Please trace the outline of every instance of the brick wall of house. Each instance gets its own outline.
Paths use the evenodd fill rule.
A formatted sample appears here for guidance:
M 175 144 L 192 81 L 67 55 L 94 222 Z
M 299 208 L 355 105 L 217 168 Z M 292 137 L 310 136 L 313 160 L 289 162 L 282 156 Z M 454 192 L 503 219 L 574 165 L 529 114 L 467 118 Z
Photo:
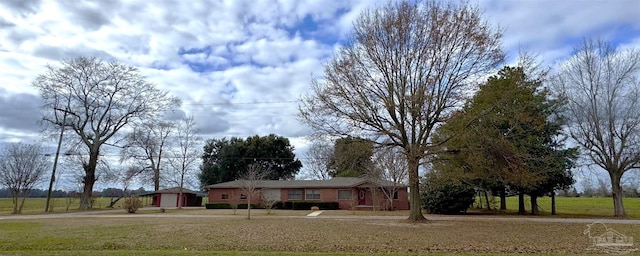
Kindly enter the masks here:
M 242 195 L 248 194 L 241 189 L 225 188 L 217 188 L 213 189 L 209 189 L 208 196 L 208 203 L 231 203 L 235 202 L 242 203 L 247 203 L 247 199 L 241 199 Z M 251 198 L 251 204 L 260 204 L 260 193 L 259 188 Z M 225 193 L 228 197 L 228 199 L 221 199 Z
M 375 207 L 376 210 L 385 210 L 389 208 L 389 200 L 386 194 L 378 187 L 364 187 L 356 190 L 353 194 L 357 197 L 354 201 L 355 205 L 360 205 L 359 194 L 361 190 L 365 191 L 365 199 L 363 205 L 371 207 Z M 398 195 L 397 198 L 392 200 L 392 206 L 397 210 L 408 210 L 409 208 L 407 188 L 400 188 L 397 192 Z
M 335 196 L 337 201 L 339 204 L 340 209 L 345 210 L 350 210 L 357 205 L 357 200 L 356 202 L 357 194 L 357 190 L 355 189 L 350 189 L 352 191 L 352 195 L 351 199 L 346 199 L 338 200 L 337 197 L 337 190 L 335 190 L 336 196 Z M 349 190 L 348 189 L 344 189 L 347 190 Z
M 393 206 L 394 204 L 395 209 L 402 210 L 409 210 L 409 201 L 407 188 L 401 188 L 398 192 L 398 199 L 393 201 Z
M 310 200 L 306 199 L 307 189 L 294 189 L 301 191 L 303 197 L 299 200 L 311 201 L 332 202 L 338 202 L 340 209 L 349 210 L 358 205 L 358 189 L 332 189 L 323 188 L 321 189 L 316 189 L 320 191 L 320 200 Z M 247 194 L 242 189 L 220 188 L 213 189 L 210 189 L 208 195 L 208 203 L 230 203 L 234 202 L 242 203 L 246 203 L 247 199 L 241 199 L 241 194 Z M 398 192 L 398 199 L 393 199 L 393 206 L 399 210 L 408 210 L 409 208 L 407 188 L 401 188 Z M 365 205 L 373 206 L 375 204 L 378 209 L 381 209 L 386 203 L 384 194 L 380 191 L 375 193 L 376 199 L 374 200 L 374 195 L 371 193 L 366 193 Z M 352 199 L 338 200 L 338 190 L 352 190 Z M 295 190 L 293 189 L 280 189 L 280 198 L 281 202 L 289 201 L 289 190 Z M 258 189 L 251 199 L 252 204 L 259 204 L 261 196 Z M 223 194 L 228 195 L 228 199 L 222 199 Z
M 290 201 L 289 198 L 289 194 L 290 190 L 298 190 L 302 192 L 302 198 L 298 200 L 308 201 L 329 202 L 338 202 L 340 209 L 351 209 L 351 200 L 338 200 L 338 190 L 352 190 L 350 189 L 345 189 L 323 188 L 313 189 L 312 187 L 307 189 L 281 189 L 281 198 L 282 202 Z M 319 190 L 320 194 L 320 200 L 308 199 L 306 198 L 307 190 L 313 190 Z

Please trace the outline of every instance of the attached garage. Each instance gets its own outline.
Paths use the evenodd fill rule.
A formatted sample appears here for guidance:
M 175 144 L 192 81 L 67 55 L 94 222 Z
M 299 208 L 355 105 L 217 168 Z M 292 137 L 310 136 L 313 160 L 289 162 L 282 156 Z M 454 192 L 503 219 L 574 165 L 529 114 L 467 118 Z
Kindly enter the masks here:
M 182 200 L 179 200 L 180 192 L 180 188 L 174 187 L 160 190 L 149 193 L 138 195 L 151 199 L 151 204 L 148 206 L 165 207 L 179 207 L 179 204 L 182 204 L 182 207 L 197 207 L 202 206 L 202 201 L 205 193 L 198 192 L 187 189 L 182 189 Z

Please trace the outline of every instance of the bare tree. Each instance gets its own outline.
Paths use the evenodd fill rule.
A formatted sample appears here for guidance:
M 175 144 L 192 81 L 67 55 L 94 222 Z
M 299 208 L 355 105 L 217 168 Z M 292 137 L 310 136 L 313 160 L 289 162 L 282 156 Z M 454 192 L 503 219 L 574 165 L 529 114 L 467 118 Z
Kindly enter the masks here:
M 113 208 L 117 202 L 129 194 L 129 188 L 134 179 L 141 174 L 145 170 L 136 166 L 133 165 L 129 166 L 119 166 L 109 167 L 109 173 L 106 179 L 112 181 L 116 183 L 122 187 L 122 192 L 112 196 L 109 204 L 108 208 Z M 116 196 L 115 200 L 113 196 Z
M 611 183 L 611 189 L 614 205 L 614 216 L 622 218 L 626 215 L 623 204 L 622 195 L 621 178 L 629 170 L 640 167 L 640 49 L 615 49 L 606 42 L 595 40 L 584 40 L 582 44 L 568 61 L 560 66 L 553 82 L 564 95 L 567 100 L 566 114 L 571 137 L 583 148 L 591 162 L 608 172 Z
M 127 145 L 122 150 L 123 158 L 129 159 L 133 158 L 139 165 L 144 166 L 144 170 L 150 170 L 152 174 L 152 180 L 154 184 L 154 190 L 156 191 L 160 189 L 161 170 L 165 161 L 164 157 L 170 136 L 173 132 L 174 128 L 174 124 L 166 121 L 152 120 L 144 122 L 140 125 L 134 128 L 132 132 L 125 137 Z
M 373 168 L 370 176 L 379 181 L 380 188 L 388 202 L 388 209 L 393 209 L 393 201 L 401 187 L 406 181 L 408 173 L 407 166 L 407 162 L 402 152 L 394 148 L 390 148 L 378 148 L 375 153 L 374 158 L 374 162 L 375 168 Z
M 453 109 L 459 107 L 478 78 L 494 69 L 504 58 L 501 48 L 501 33 L 482 20 L 480 10 L 463 3 L 459 5 L 444 3 L 440 1 L 403 1 L 391 3 L 381 9 L 363 12 L 355 22 L 351 39 L 325 66 L 323 78 L 312 82 L 312 93 L 301 100 L 300 118 L 318 132 L 342 136 L 351 135 L 366 137 L 375 142 L 385 141 L 386 146 L 395 146 L 401 148 L 408 161 L 411 209 L 409 219 L 413 221 L 425 220 L 421 210 L 418 170 L 422 160 L 434 152 L 437 146 L 432 144 L 430 138 L 435 127 L 447 119 Z
M 234 191 L 232 191 L 230 197 L 230 199 L 229 204 L 232 210 L 234 216 L 235 215 L 236 215 L 240 201 L 240 198 L 236 196 Z
M 201 153 L 198 142 L 202 139 L 197 135 L 198 131 L 193 116 L 180 121 L 177 126 L 175 139 L 176 141 L 176 148 L 172 152 L 172 156 L 170 162 L 172 169 L 176 171 L 178 174 L 173 176 L 178 179 L 173 181 L 179 185 L 179 199 L 178 203 L 180 209 L 183 204 L 183 191 L 186 179 L 188 179 L 190 175 L 199 165 L 198 161 L 201 159 Z
M 270 167 L 265 163 L 258 162 L 249 165 L 238 181 L 242 189 L 247 195 L 247 219 L 250 219 L 251 215 L 251 206 L 252 198 L 257 194 L 260 180 L 263 180 L 267 178 L 271 172 Z
M 271 212 L 273 208 L 277 201 L 277 200 L 271 197 L 267 196 L 266 196 L 263 194 L 261 194 L 261 204 L 267 212 L 267 214 L 271 214 Z
M 132 122 L 150 119 L 174 106 L 179 104 L 178 100 L 170 96 L 165 92 L 157 89 L 153 84 L 146 81 L 145 77 L 140 74 L 137 68 L 116 62 L 104 62 L 96 58 L 78 57 L 63 62 L 61 67 L 48 66 L 48 71 L 35 79 L 33 86 L 38 89 L 44 102 L 44 115 L 43 119 L 48 128 L 59 130 L 59 126 L 68 126 L 76 135 L 89 152 L 88 160 L 83 164 L 84 176 L 82 180 L 83 190 L 80 200 L 80 209 L 90 209 L 92 205 L 92 193 L 94 184 L 97 180 L 96 169 L 103 145 L 111 145 L 118 144 L 116 134 Z M 63 117 L 66 112 L 68 121 L 63 123 Z
M 305 166 L 312 179 L 326 180 L 331 178 L 330 171 L 331 165 L 331 161 L 333 157 L 333 146 L 331 143 L 324 141 L 314 141 L 311 145 L 309 149 L 305 154 Z
M 44 176 L 46 171 L 50 169 L 50 163 L 44 153 L 41 145 L 31 144 L 13 143 L 5 146 L 3 154 L 0 157 L 0 183 L 10 191 L 13 205 L 13 214 L 21 214 L 25 200 L 30 190 L 41 181 Z

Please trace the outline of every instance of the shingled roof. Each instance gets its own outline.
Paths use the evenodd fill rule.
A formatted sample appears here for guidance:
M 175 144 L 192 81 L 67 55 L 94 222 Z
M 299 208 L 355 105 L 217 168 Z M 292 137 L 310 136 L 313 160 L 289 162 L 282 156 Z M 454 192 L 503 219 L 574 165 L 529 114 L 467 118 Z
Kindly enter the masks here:
M 257 180 L 257 188 L 351 188 L 365 185 L 368 183 L 372 183 L 378 186 L 383 185 L 386 187 L 390 187 L 394 186 L 394 182 L 383 180 L 374 180 L 365 178 L 353 177 L 336 177 L 329 180 Z M 234 181 L 226 182 L 205 186 L 208 188 L 238 188 L 242 187 L 243 181 Z M 407 187 L 405 184 L 395 184 L 396 187 Z
M 179 187 L 171 187 L 173 188 L 169 188 L 158 190 L 153 192 L 149 192 L 141 194 L 139 195 L 143 195 L 162 194 L 178 194 L 181 192 L 180 191 Z M 183 194 L 190 194 L 203 195 L 204 193 L 183 188 L 182 191 Z

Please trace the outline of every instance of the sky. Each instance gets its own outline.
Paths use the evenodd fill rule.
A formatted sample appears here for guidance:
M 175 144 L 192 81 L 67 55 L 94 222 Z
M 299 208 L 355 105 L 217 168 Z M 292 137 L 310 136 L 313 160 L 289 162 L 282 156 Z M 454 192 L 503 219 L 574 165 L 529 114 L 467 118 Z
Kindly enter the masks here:
M 322 76 L 323 65 L 348 37 L 354 20 L 364 10 L 384 5 L 384 1 L 352 0 L 315 0 L 261 1 L 257 0 L 181 1 L 160 0 L 152 1 L 89 1 L 1 0 L 0 8 L 0 143 L 41 141 L 39 125 L 41 100 L 31 84 L 35 77 L 45 71 L 46 64 L 56 66 L 62 60 L 79 56 L 94 56 L 138 67 L 148 80 L 182 100 L 181 114 L 194 117 L 203 138 L 243 137 L 273 133 L 290 139 L 300 157 L 309 145 L 305 138 L 311 130 L 296 119 L 298 99 L 309 91 L 311 78 Z M 536 54 L 545 65 L 552 65 L 567 59 L 582 39 L 597 37 L 607 40 L 617 47 L 640 47 L 640 0 L 470 0 L 471 4 L 477 4 L 490 24 L 504 29 L 503 46 L 509 63 L 516 57 L 518 48 L 525 48 Z

